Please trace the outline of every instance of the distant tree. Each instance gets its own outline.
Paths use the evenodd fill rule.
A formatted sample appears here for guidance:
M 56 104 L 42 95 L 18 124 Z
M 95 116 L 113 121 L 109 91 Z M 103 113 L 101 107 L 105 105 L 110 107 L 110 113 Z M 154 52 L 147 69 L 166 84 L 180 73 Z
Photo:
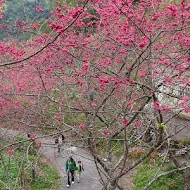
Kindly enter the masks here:
M 50 9 L 49 5 L 45 0 L 39 1 L 34 1 L 12 0 L 8 0 L 10 1 L 6 1 L 5 6 L 3 13 L 3 17 L 0 21 L 1 31 L 0 38 L 2 39 L 9 38 L 16 38 L 20 40 L 28 39 L 30 35 L 25 34 L 26 32 L 23 28 L 30 27 L 33 22 L 37 22 L 41 23 L 47 20 L 50 16 Z

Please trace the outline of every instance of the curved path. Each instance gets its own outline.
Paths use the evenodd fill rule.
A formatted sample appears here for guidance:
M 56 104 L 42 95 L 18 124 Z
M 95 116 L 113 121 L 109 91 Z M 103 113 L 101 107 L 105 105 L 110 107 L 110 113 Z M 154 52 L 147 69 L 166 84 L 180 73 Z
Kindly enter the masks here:
M 60 190 L 70 189 L 75 190 L 100 190 L 102 189 L 102 185 L 100 184 L 100 180 L 94 161 L 89 153 L 82 149 L 81 149 L 74 147 L 62 147 L 61 151 L 58 155 L 56 148 L 54 144 L 54 140 L 50 138 L 46 139 L 39 139 L 42 143 L 41 153 L 54 165 L 60 174 L 61 180 L 61 185 Z M 67 182 L 67 176 L 65 172 L 64 167 L 66 160 L 69 156 L 73 156 L 73 157 L 76 161 L 80 160 L 83 162 L 84 168 L 85 171 L 82 174 L 81 178 L 81 182 L 79 183 L 72 184 L 70 188 L 66 188 Z M 0 128 L 0 138 L 14 139 L 14 137 L 19 136 L 26 136 L 26 132 L 21 132 L 9 129 Z M 52 190 L 54 189 L 50 189 L 48 190 Z
M 42 149 L 42 154 L 44 155 L 52 161 L 52 164 L 56 167 L 60 174 L 61 178 L 61 190 L 68 189 L 67 187 L 66 188 L 67 180 L 67 176 L 65 172 L 64 167 L 66 160 L 69 156 L 72 156 L 75 160 L 76 161 L 80 160 L 83 162 L 84 168 L 85 171 L 82 174 L 81 178 L 81 182 L 79 183 L 72 184 L 70 188 L 69 189 L 78 190 L 99 190 L 103 189 L 100 187 L 102 187 L 99 181 L 99 176 L 94 162 L 92 158 L 89 153 L 81 149 L 75 147 L 65 148 L 67 147 L 62 147 L 61 151 L 58 155 L 56 150 L 55 147 L 51 148 L 48 145 L 47 147 L 45 143 Z M 53 143 L 50 139 L 48 143 Z

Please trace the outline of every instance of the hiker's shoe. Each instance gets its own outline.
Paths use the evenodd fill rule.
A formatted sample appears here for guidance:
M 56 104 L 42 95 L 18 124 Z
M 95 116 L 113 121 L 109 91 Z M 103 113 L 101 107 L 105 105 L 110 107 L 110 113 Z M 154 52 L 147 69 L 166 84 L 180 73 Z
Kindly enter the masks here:
M 69 186 L 71 185 L 67 185 L 67 188 L 71 187 Z
M 72 181 L 72 184 L 74 184 L 74 181 Z

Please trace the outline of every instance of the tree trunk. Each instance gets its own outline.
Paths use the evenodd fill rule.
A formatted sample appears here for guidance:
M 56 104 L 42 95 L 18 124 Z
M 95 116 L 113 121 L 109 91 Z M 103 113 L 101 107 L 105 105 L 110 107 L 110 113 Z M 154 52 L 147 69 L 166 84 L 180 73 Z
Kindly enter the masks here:
M 108 190 L 115 190 L 117 186 L 116 180 L 115 179 L 110 181 L 110 186 L 109 184 Z
M 21 171 L 21 178 L 20 176 L 21 180 L 21 185 L 24 190 L 28 190 L 27 186 L 27 182 L 25 173 L 24 169 L 24 165 L 22 163 L 22 165 L 21 168 L 22 166 Z
M 184 171 L 183 171 L 182 175 L 183 175 L 184 184 L 184 188 L 182 189 L 186 190 L 190 190 L 190 176 L 189 171 L 190 173 L 189 169 Z

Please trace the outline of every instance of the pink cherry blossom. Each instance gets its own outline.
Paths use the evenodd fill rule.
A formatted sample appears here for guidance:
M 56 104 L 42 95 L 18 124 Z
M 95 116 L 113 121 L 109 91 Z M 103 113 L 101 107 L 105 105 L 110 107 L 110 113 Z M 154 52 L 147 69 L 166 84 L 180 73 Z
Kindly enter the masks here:
M 183 109 L 184 113 L 190 113 L 190 107 L 186 107 L 185 109 L 184 107 L 184 111 Z
M 184 96 L 183 95 L 182 100 L 178 105 L 182 107 L 186 105 L 188 103 L 189 99 L 188 97 Z
M 31 140 L 35 140 L 37 136 L 36 134 L 30 134 L 29 140 L 30 139 Z
M 83 65 L 82 70 L 85 71 L 87 71 L 89 69 L 90 65 L 86 63 L 84 64 Z
M 46 158 L 45 161 L 46 164 L 51 164 L 52 161 L 50 160 L 52 159 Z
M 143 122 L 141 121 L 136 121 L 134 124 L 134 128 L 138 128 L 142 126 Z
M 43 12 L 44 10 L 42 6 L 38 5 L 36 6 L 35 7 L 35 11 L 38 12 Z
M 111 133 L 107 130 L 103 130 L 103 134 L 106 136 L 110 134 Z
M 15 152 L 13 148 L 12 147 L 7 151 L 9 155 L 11 155 Z
M 136 102 L 133 100 L 129 100 L 131 101 L 127 101 L 126 104 L 128 107 L 133 107 L 131 106 L 135 105 Z
M 143 48 L 147 45 L 146 44 L 145 42 L 141 42 L 137 45 L 141 48 Z
M 128 120 L 125 118 L 123 118 L 122 121 L 121 121 L 123 126 L 127 126 L 128 124 Z
M 61 120 L 62 122 L 62 114 L 58 113 L 57 112 L 54 116 L 55 119 L 60 122 Z
M 139 76 L 143 78 L 144 77 L 148 74 L 143 70 L 142 69 L 139 73 Z
M 159 101 L 155 101 L 154 104 L 154 109 L 156 110 L 160 110 L 160 102 Z
M 84 130 L 85 125 L 83 124 L 81 124 L 77 127 L 81 130 Z
M 91 106 L 95 108 L 97 105 L 94 101 L 92 104 L 91 102 Z
M 42 144 L 39 140 L 38 142 L 37 140 L 36 145 L 38 148 L 42 147 Z

